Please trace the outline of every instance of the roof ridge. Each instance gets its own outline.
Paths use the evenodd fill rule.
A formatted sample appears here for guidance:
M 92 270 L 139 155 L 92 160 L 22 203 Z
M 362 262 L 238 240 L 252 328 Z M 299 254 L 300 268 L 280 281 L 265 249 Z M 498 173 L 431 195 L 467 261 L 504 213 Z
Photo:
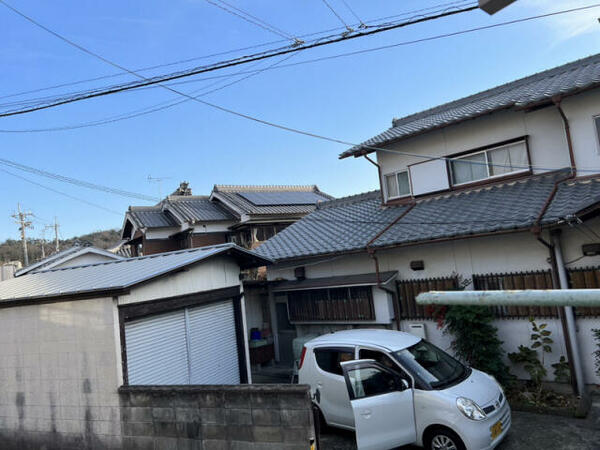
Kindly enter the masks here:
M 380 197 L 381 191 L 379 190 L 372 190 L 374 191 L 369 191 L 344 197 L 332 199 L 327 201 L 319 202 L 316 205 L 316 209 L 322 209 L 334 207 L 338 206 L 343 205 L 351 204 L 366 200 Z
M 236 244 L 230 243 L 225 243 L 223 244 L 217 244 L 210 246 L 191 248 L 172 251 L 141 256 L 118 259 L 111 261 L 98 262 L 66 267 L 53 268 L 49 269 L 36 271 L 35 273 L 43 273 L 59 271 L 64 271 L 81 268 L 94 266 L 98 266 L 128 262 L 135 260 L 141 260 L 167 256 L 175 254 L 190 253 L 224 247 L 232 247 Z
M 518 78 L 508 82 L 456 99 L 447 102 L 424 110 L 401 117 L 392 121 L 393 125 L 390 129 L 402 125 L 403 122 L 421 118 L 418 116 L 434 113 L 440 110 L 444 110 L 463 102 L 468 102 L 480 97 L 485 97 L 485 94 L 495 95 L 501 92 L 505 92 L 515 87 L 519 87 L 544 74 L 549 75 L 545 78 L 551 78 L 567 72 L 572 71 L 576 68 L 591 64 L 594 59 L 600 59 L 600 53 L 599 53 L 567 63 L 537 72 L 533 74 Z M 581 63 L 585 61 L 585 65 Z M 549 72 L 556 72 L 551 74 Z
M 316 191 L 320 192 L 317 185 L 313 184 L 308 185 L 214 185 L 214 191 L 232 192 L 249 191 L 265 192 L 272 191 L 289 191 L 312 192 Z

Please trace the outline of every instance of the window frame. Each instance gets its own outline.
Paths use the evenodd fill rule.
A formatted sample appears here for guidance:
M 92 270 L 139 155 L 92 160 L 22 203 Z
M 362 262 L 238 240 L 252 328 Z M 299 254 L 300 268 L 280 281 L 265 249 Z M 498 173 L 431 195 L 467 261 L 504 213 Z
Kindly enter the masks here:
M 451 156 L 447 163 L 447 170 L 449 178 L 449 183 L 451 188 L 460 187 L 478 183 L 484 183 L 489 180 L 493 180 L 531 172 L 531 162 L 527 136 L 523 137 L 476 149 Z M 515 145 L 520 143 L 524 145 L 528 168 L 515 170 L 496 175 L 490 175 L 490 162 L 488 154 L 490 152 Z M 485 156 L 485 165 L 488 176 L 483 178 L 468 181 L 460 183 L 454 183 L 454 176 L 453 163 L 461 159 L 471 157 L 483 153 Z
M 412 183 L 409 168 L 396 171 L 385 174 L 383 174 L 382 185 L 384 189 L 386 200 L 390 200 L 404 198 L 412 196 Z M 399 190 L 398 175 L 402 173 L 406 173 L 408 181 L 409 193 L 400 195 L 400 188 Z M 390 196 L 388 190 L 387 177 L 393 176 L 396 183 L 396 185 L 399 194 L 395 196 Z
M 592 115 L 592 124 L 594 131 L 596 141 L 597 145 L 597 154 L 600 154 L 600 113 L 598 114 Z

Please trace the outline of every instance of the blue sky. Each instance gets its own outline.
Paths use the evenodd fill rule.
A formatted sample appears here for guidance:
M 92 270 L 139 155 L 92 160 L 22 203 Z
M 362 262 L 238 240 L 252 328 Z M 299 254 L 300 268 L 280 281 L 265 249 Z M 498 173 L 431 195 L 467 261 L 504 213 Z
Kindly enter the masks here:
M 361 141 L 388 128 L 393 117 L 399 117 L 598 52 L 599 8 L 587 11 L 349 57 L 270 70 L 204 97 L 207 101 L 288 126 L 354 142 Z M 0 157 L 63 175 L 158 197 L 158 185 L 147 182 L 147 176 L 164 177 L 163 194 L 172 191 L 182 179 L 189 181 L 195 194 L 208 194 L 214 184 L 316 184 L 331 195 L 342 196 L 378 188 L 375 169 L 363 159 L 337 160 L 343 146 L 277 130 L 190 102 L 142 117 L 96 127 L 45 133 L 0 133 Z M 11 5 L 74 41 L 132 70 L 282 39 L 202 0 L 185 0 L 129 2 L 10 0 Z M 4 30 L 0 56 L 0 97 L 18 92 L 116 73 L 115 69 L 38 29 L 0 4 L 0 29 Z M 0 240 L 19 237 L 11 216 L 18 203 L 35 213 L 35 228 L 29 236 L 40 237 L 44 223 L 58 217 L 63 238 L 107 228 L 120 228 L 126 206 L 145 203 L 18 172 L 12 172 L 41 184 L 103 206 L 113 213 L 73 200 L 0 171 Z M 288 63 L 385 45 L 593 3 L 588 1 L 520 0 L 494 17 L 478 11 L 304 52 L 291 58 Z M 175 94 L 156 88 L 96 99 L 17 117 L 0 119 L 0 130 L 12 130 L 57 127 L 102 119 L 178 98 Z M 295 36 L 340 26 L 338 20 L 320 0 L 227 0 Z M 447 2 L 442 0 L 346 0 L 364 21 Z M 2 103 L 129 80 L 133 77 L 126 76 L 19 97 L 0 99 Z M 222 56 L 143 73 L 147 76 L 227 58 Z M 341 0 L 328 0 L 347 22 L 356 22 Z M 179 85 L 187 93 L 216 82 L 212 80 Z M 276 62 L 272 60 L 254 67 L 258 69 Z

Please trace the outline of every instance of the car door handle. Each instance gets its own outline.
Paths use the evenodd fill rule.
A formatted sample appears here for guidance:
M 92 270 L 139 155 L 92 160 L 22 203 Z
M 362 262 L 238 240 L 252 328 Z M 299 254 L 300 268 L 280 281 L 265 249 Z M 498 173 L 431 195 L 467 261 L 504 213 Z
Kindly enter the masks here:
M 371 417 L 372 413 L 373 412 L 369 409 L 361 411 L 361 415 L 368 419 L 369 418 Z

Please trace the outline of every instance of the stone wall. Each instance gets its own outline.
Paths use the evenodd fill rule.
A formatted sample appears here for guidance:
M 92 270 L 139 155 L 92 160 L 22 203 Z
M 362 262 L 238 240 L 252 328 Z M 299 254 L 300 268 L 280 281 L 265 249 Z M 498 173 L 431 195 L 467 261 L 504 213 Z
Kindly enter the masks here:
M 223 449 L 280 450 L 307 450 L 314 435 L 313 419 L 308 386 L 294 385 L 242 385 L 238 386 L 206 386 L 150 387 L 144 386 L 124 387 L 119 390 L 121 407 L 123 448 L 144 450 L 165 449 L 189 450 L 204 449 L 219 450 Z

